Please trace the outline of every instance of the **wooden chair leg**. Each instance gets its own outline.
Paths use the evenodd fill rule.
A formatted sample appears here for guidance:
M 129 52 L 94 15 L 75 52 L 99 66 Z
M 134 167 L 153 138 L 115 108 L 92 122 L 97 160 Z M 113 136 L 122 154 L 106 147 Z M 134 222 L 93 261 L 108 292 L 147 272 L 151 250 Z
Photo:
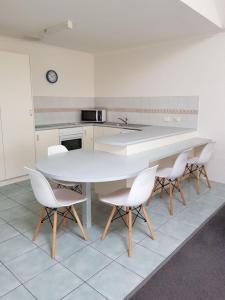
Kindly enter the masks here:
M 155 240 L 156 238 L 153 228 L 152 224 L 151 223 L 150 219 L 146 210 L 143 204 L 141 207 L 141 208 L 144 216 L 146 220 L 149 231 L 152 239 Z
M 200 194 L 200 176 L 199 167 L 196 171 L 197 175 L 196 173 L 196 190 L 197 194 Z
M 180 181 L 178 178 L 176 181 L 177 188 L 179 192 L 184 206 L 186 206 L 186 203 L 183 192 L 181 188 Z
M 78 215 L 73 205 L 71 205 L 71 209 L 74 216 L 76 220 L 81 232 L 85 241 L 86 240 L 88 239 L 83 227 L 80 220 Z
M 132 211 L 129 207 L 128 216 L 128 256 L 131 256 L 132 252 Z
M 172 215 L 173 215 L 173 187 L 171 181 L 169 184 L 169 191 L 170 199 L 169 210 L 169 214 Z
M 62 225 L 66 227 L 68 227 L 68 219 L 65 217 L 64 216 L 65 214 L 66 216 L 66 212 L 67 213 L 65 208 L 62 208 L 62 212 L 64 215 L 63 215 L 63 220 Z
M 55 258 L 56 252 L 56 240 L 57 224 L 57 210 L 54 210 L 53 217 L 53 224 L 52 239 L 52 258 Z
M 114 215 L 116 211 L 116 206 L 113 206 L 113 207 L 108 220 L 105 227 L 104 231 L 101 237 L 101 240 L 104 240 L 107 233 L 112 220 Z
M 45 213 L 45 209 L 44 206 L 41 210 L 40 216 L 39 217 L 38 222 L 35 228 L 32 239 L 34 241 L 36 238 L 40 230 L 41 223 L 43 218 L 44 218 Z
M 211 188 L 211 184 L 208 177 L 207 172 L 205 168 L 205 166 L 203 166 L 204 174 L 209 188 Z

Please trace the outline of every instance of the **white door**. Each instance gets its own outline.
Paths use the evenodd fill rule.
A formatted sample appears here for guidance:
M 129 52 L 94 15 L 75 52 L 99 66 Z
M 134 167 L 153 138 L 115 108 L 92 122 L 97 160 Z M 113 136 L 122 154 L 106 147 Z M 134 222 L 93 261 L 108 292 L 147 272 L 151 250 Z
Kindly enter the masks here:
M 59 130 L 57 129 L 51 129 L 53 130 L 48 130 L 36 131 L 35 134 L 35 143 L 36 157 L 36 161 L 37 161 L 41 158 L 47 155 L 49 146 L 58 145 L 59 143 Z
M 3 140 L 6 175 L 6 179 L 20 176 L 26 174 L 24 170 L 24 166 L 32 166 L 35 160 L 34 141 L 34 129 L 33 110 L 31 93 L 30 72 L 29 56 L 20 54 L 4 52 L 0 52 L 0 100 L 2 123 Z

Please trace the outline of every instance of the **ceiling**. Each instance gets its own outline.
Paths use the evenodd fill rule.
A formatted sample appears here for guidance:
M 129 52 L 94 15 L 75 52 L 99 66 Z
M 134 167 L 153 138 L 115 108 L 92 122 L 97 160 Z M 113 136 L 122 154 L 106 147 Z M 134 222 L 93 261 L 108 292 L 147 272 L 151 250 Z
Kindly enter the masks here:
M 22 38 L 25 36 L 37 36 L 39 32 L 45 28 L 70 19 L 74 22 L 74 28 L 71 30 L 65 30 L 49 35 L 41 41 L 45 43 L 88 52 L 100 52 L 111 51 L 119 49 L 137 47 L 142 45 L 164 41 L 191 37 L 197 35 L 216 33 L 221 30 L 214 24 L 180 1 L 178 0 L 37 0 L 0 0 L 0 34 L 10 36 Z

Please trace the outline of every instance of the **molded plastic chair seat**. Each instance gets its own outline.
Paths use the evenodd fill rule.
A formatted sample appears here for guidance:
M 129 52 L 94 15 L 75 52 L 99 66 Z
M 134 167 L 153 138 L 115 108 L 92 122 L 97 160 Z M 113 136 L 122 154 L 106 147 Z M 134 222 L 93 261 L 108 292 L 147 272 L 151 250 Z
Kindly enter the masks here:
M 102 202 L 113 205 L 119 206 L 123 206 L 127 201 L 129 196 L 130 190 L 130 188 L 124 188 L 108 194 L 106 195 L 99 194 L 99 200 Z
M 180 194 L 183 204 L 184 205 L 186 205 L 183 192 L 181 188 L 180 179 L 184 172 L 187 164 L 189 151 L 192 149 L 187 149 L 189 150 L 184 151 L 178 155 L 174 164 L 173 167 L 168 168 L 164 168 L 157 170 L 154 191 L 161 189 L 160 197 L 161 195 L 162 197 L 163 190 L 167 191 L 166 188 L 168 185 L 169 189 L 170 200 L 169 205 L 169 212 L 171 216 L 173 213 L 173 193 L 174 189 L 177 189 Z
M 67 182 L 69 181 L 56 180 L 52 178 L 51 177 L 51 181 L 56 184 L 60 186 L 65 187 L 71 188 L 75 191 L 81 194 L 82 194 L 82 185 L 79 183 Z M 64 153 L 68 152 L 67 148 L 65 146 L 61 145 L 53 145 L 48 147 L 48 156 L 56 155 L 57 154 Z
M 33 240 L 35 240 L 39 232 L 41 224 L 48 219 L 50 221 L 52 228 L 52 256 L 54 259 L 56 252 L 56 236 L 58 215 L 63 217 L 63 224 L 66 225 L 67 218 L 74 219 L 77 223 L 85 240 L 87 240 L 87 237 L 79 218 L 79 217 L 73 205 L 82 202 L 87 201 L 87 198 L 80 194 L 68 189 L 53 189 L 48 181 L 43 174 L 35 170 L 28 168 L 24 168 L 28 171 L 31 182 L 31 184 L 36 200 L 44 207 L 42 207 L 40 216 L 33 235 Z M 69 213 L 70 218 L 68 216 Z
M 216 143 L 212 142 L 211 142 L 206 145 L 203 148 L 199 155 L 191 158 L 188 160 L 184 174 L 185 175 L 193 175 L 196 179 L 196 190 L 199 195 L 200 191 L 200 177 L 202 174 L 205 178 L 209 188 L 211 188 L 211 184 L 209 180 L 205 166 L 209 161 L 213 153 L 214 144 Z
M 57 203 L 56 203 L 57 205 L 53 208 L 69 206 L 83 202 L 87 200 L 87 198 L 83 197 L 79 194 L 74 192 L 74 191 L 67 189 L 53 189 L 53 192 L 55 196 Z
M 131 256 L 132 244 L 132 228 L 137 218 L 142 218 L 140 219 L 145 220 L 149 229 L 152 239 L 156 239 L 155 238 L 154 232 L 149 218 L 146 210 L 143 204 L 148 200 L 151 194 L 154 185 L 155 177 L 157 166 L 145 169 L 136 177 L 133 183 L 131 188 L 126 188 L 115 191 L 106 195 L 99 195 L 99 200 L 107 204 L 113 205 L 113 207 L 103 233 L 100 239 L 104 239 L 108 231 L 110 225 L 112 221 L 122 217 L 128 228 L 128 255 Z M 134 214 L 134 220 L 132 220 Z M 141 211 L 143 214 L 142 216 Z
M 156 177 L 164 178 L 173 179 L 170 177 L 171 171 L 172 173 L 172 168 L 164 168 L 157 170 L 156 175 Z

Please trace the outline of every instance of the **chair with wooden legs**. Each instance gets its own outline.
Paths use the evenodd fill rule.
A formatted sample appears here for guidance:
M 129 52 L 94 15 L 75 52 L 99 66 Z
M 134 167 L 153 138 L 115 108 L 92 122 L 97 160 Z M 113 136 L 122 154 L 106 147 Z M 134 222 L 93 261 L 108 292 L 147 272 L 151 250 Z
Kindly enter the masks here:
M 82 194 L 82 184 L 78 183 L 74 183 L 65 181 L 61 181 L 53 179 L 50 180 L 59 186 L 58 187 L 70 188 L 71 189 L 81 194 Z M 48 156 L 56 155 L 57 154 L 64 153 L 68 152 L 67 148 L 63 145 L 53 145 L 48 147 Z
M 188 160 L 188 156 L 190 149 L 179 154 L 173 166 L 173 167 L 168 168 L 164 168 L 157 170 L 156 175 L 155 184 L 153 192 L 160 190 L 160 197 L 162 197 L 163 190 L 164 191 L 165 191 L 170 194 L 169 195 L 170 199 L 169 204 L 169 214 L 173 216 L 173 193 L 175 188 L 180 194 L 182 202 L 185 207 L 186 203 L 183 192 L 181 188 L 180 178 L 183 174 Z M 168 187 L 169 191 L 169 192 L 167 190 Z
M 209 161 L 213 153 L 214 143 L 215 142 L 211 142 L 204 146 L 204 147 L 200 153 L 200 155 L 198 156 L 193 157 L 188 160 L 184 174 L 184 176 L 188 175 L 193 176 L 196 178 L 196 188 L 197 194 L 200 194 L 200 178 L 202 174 L 205 177 L 208 187 L 211 188 L 211 184 L 209 180 L 205 166 Z
M 144 204 L 148 199 L 152 191 L 154 184 L 155 177 L 157 166 L 145 169 L 136 177 L 131 188 L 121 189 L 112 193 L 105 195 L 99 195 L 99 200 L 107 204 L 112 205 L 112 210 L 111 212 L 103 233 L 101 237 L 102 241 L 104 239 L 108 231 L 111 222 L 121 217 L 125 224 L 128 228 L 128 255 L 131 256 L 132 250 L 132 228 L 137 218 L 140 218 L 146 222 L 152 239 L 155 239 L 155 236 L 150 219 L 144 206 Z
M 70 219 L 78 223 L 81 232 L 84 239 L 87 240 L 87 236 L 84 230 L 74 205 L 85 201 L 88 199 L 81 195 L 71 190 L 58 188 L 53 190 L 45 177 L 39 172 L 35 170 L 29 168 L 25 168 L 29 175 L 31 181 L 31 185 L 35 196 L 37 201 L 42 205 L 41 213 L 37 224 L 33 234 L 33 240 L 35 240 L 39 232 L 41 224 L 48 219 L 52 227 L 52 258 L 55 258 L 56 252 L 56 237 L 58 216 Z M 60 212 L 62 208 L 64 208 L 64 212 Z

